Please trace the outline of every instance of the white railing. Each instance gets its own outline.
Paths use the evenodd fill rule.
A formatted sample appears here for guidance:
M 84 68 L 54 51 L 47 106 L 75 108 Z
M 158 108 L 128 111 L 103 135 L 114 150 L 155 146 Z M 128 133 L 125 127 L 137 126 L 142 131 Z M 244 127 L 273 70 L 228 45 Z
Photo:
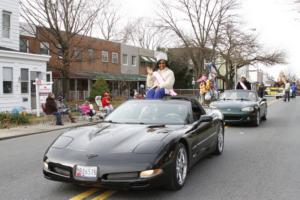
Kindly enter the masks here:
M 69 99 L 76 100 L 86 100 L 90 95 L 89 91 L 69 91 Z M 180 96 L 187 96 L 198 97 L 199 93 L 199 89 L 174 89 L 176 93 Z M 128 94 L 124 91 L 121 92 L 116 90 L 112 92 L 112 96 L 121 96 L 128 97 Z
M 69 99 L 76 100 L 85 100 L 90 96 L 89 91 L 69 91 Z

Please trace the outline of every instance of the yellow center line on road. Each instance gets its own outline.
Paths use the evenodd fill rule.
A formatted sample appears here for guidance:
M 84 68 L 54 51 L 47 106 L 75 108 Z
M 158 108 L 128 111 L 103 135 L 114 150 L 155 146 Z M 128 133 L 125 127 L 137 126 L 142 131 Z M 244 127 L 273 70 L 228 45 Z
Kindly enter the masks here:
M 93 188 L 91 189 L 79 194 L 80 195 L 77 195 L 74 197 L 68 200 L 82 200 L 93 194 L 97 192 L 98 189 L 97 188 Z
M 115 194 L 115 191 L 112 191 L 108 190 L 92 199 L 93 200 L 104 200 L 111 196 L 114 192 Z

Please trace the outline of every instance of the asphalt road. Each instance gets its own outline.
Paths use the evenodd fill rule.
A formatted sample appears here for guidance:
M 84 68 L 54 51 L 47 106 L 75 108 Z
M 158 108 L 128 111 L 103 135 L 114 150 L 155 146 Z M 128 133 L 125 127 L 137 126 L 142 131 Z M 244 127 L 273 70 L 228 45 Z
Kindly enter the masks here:
M 42 157 L 46 148 L 61 131 L 41 134 L 0 141 L 0 200 L 37 200 L 56 199 L 60 200 L 69 199 L 75 200 L 84 199 L 161 199 L 221 200 L 300 200 L 300 161 L 299 157 L 300 137 L 300 97 L 288 103 L 280 101 L 269 100 L 268 119 L 258 127 L 244 126 L 230 126 L 225 129 L 225 147 L 223 155 L 207 157 L 198 163 L 189 174 L 184 188 L 176 192 L 160 189 L 145 191 L 110 191 L 103 189 L 95 189 L 76 186 L 47 180 L 42 177 Z

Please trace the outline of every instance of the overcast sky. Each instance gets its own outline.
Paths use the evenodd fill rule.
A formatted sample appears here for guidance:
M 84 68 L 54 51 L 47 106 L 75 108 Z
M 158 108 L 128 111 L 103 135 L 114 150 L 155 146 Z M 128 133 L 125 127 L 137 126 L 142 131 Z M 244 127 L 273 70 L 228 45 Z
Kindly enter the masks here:
M 255 28 L 255 33 L 259 35 L 260 42 L 265 46 L 267 50 L 283 49 L 287 52 L 289 65 L 281 66 L 275 66 L 265 69 L 276 78 L 280 71 L 291 72 L 295 74 L 300 78 L 300 13 L 295 12 L 296 6 L 291 4 L 292 0 L 242 0 L 240 15 L 248 28 L 253 31 Z M 130 18 L 147 17 L 155 17 L 157 0 L 116 0 L 121 6 L 123 15 Z
M 243 0 L 242 9 L 243 7 L 242 16 L 250 28 L 251 27 L 255 28 L 262 44 L 264 44 L 267 49 L 282 49 L 286 51 L 288 56 L 288 64 L 284 66 L 274 66 L 268 69 L 272 74 L 277 75 L 281 70 L 285 71 L 289 71 L 295 74 L 300 78 L 300 33 L 300 13 L 297 13 L 296 10 L 297 6 L 290 3 L 293 1 L 285 0 Z

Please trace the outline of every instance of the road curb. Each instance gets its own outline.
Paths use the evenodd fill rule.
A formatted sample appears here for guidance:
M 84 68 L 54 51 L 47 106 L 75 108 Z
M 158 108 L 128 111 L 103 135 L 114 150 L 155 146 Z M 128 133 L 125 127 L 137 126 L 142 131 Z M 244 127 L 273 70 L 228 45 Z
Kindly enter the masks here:
M 32 135 L 45 133 L 48 132 L 57 131 L 65 129 L 81 127 L 85 126 L 94 125 L 98 123 L 99 122 L 89 122 L 91 123 L 77 125 L 66 127 L 57 128 L 52 130 L 44 130 L 28 133 L 21 134 L 15 135 L 1 137 L 0 135 L 0 141 L 2 140 L 6 140 L 15 138 L 28 136 Z

